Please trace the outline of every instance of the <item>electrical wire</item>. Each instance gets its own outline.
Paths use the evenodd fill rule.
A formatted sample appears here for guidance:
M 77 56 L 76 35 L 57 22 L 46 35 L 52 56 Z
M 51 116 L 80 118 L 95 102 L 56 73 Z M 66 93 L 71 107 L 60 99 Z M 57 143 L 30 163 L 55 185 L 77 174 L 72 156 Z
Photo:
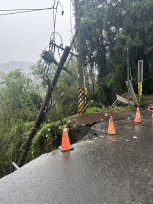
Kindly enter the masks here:
M 55 33 L 56 21 L 57 9 L 58 5 L 58 1 L 57 2 L 56 9 L 55 13 L 53 9 L 53 40 L 55 43 Z M 57 0 L 54 0 L 54 4 L 53 7 L 55 7 L 56 1 Z M 55 46 L 53 46 L 54 50 L 55 53 Z
M 28 134 L 29 133 L 24 134 L 14 138 L 14 136 L 9 138 L 9 140 L 5 141 L 6 142 L 0 145 L 0 147 L 4 146 L 5 145 L 8 144 L 9 141 L 13 141 L 19 138 L 19 137 L 22 137 Z M 65 94 L 69 90 L 70 87 L 60 96 L 59 100 L 63 98 Z M 71 48 L 74 41 L 74 39 L 73 40 L 71 44 Z M 52 108 L 55 104 L 54 104 L 50 108 Z M 67 64 L 67 68 L 69 63 Z M 70 59 L 73 57 L 71 56 Z M 75 36 L 77 35 L 75 34 Z M 70 62 L 70 60 L 69 61 Z M 75 38 L 75 37 L 74 38 Z
M 26 13 L 40 11 L 51 10 L 55 11 L 53 10 L 57 8 L 51 7 L 49 8 L 33 9 L 27 10 L 25 10 L 27 9 L 15 12 L 7 13 L 0 14 L 0 16 L 10 15 L 19 14 Z
M 62 5 L 59 1 L 59 0 L 56 2 L 56 0 L 54 0 L 54 4 L 53 6 L 54 8 L 56 3 L 56 8 L 55 12 L 53 9 L 53 31 L 50 36 L 49 49 L 50 50 L 55 54 L 55 52 L 56 46 L 51 43 L 51 41 L 55 42 L 53 43 L 56 44 L 56 40 L 55 38 L 56 34 L 58 34 L 61 40 L 61 45 L 63 45 L 63 41 L 61 35 L 57 32 L 56 31 L 56 27 L 57 13 L 58 5 L 60 4 L 62 8 L 62 16 L 64 13 L 63 7 Z M 61 50 L 57 49 L 59 58 L 60 58 L 60 51 Z
M 52 32 L 50 36 L 50 40 L 53 40 L 51 38 L 53 34 L 58 34 L 59 38 L 60 36 L 61 43 L 62 44 L 63 44 L 63 40 L 61 35 L 58 33 L 60 32 L 54 31 L 56 32 Z
M 71 38 L 73 34 L 72 27 L 72 15 L 71 17 L 72 13 L 72 1 L 70 1 L 70 20 L 71 32 Z
M 100 44 L 94 39 L 95 42 L 99 47 L 105 55 L 106 57 L 110 62 L 113 66 L 115 69 L 115 66 L 113 62 L 111 60 L 107 55 Z M 80 24 L 80 27 L 76 28 L 75 26 L 72 30 L 76 30 L 81 28 L 81 26 Z M 87 28 L 89 32 L 88 33 L 90 36 L 91 38 L 92 36 L 88 28 Z M 80 23 L 82 24 L 84 23 Z
M 46 115 L 58 102 L 59 101 L 61 101 L 62 100 L 64 96 L 70 88 L 70 86 L 64 93 L 63 92 L 57 100 L 56 98 L 56 102 L 52 105 L 48 107 Z
M 52 32 L 50 38 L 49 49 L 51 49 L 51 44 L 52 44 L 52 48 L 54 47 L 55 49 L 55 45 L 54 45 L 51 43 L 52 40 L 52 35 L 54 35 L 54 39 L 55 39 L 55 34 L 59 34 L 58 35 L 60 38 L 61 42 L 61 46 L 63 46 L 63 40 L 61 35 L 57 32 Z M 57 48 L 58 52 L 59 59 L 61 57 L 60 54 L 60 50 L 61 49 Z M 53 39 L 54 43 L 55 44 L 57 44 L 55 42 Z M 54 50 L 54 52 L 55 52 L 55 51 Z
M 104 54 L 108 60 L 113 66 L 115 69 L 115 66 L 113 62 L 111 60 L 107 55 L 102 47 L 97 41 L 94 37 L 95 44 L 96 43 L 97 44 Z M 87 28 L 89 32 L 88 33 L 90 36 L 91 38 L 92 36 L 88 28 L 87 26 Z
M 55 13 L 55 17 L 54 21 L 55 19 L 54 24 L 54 33 L 55 31 L 56 22 L 57 14 L 57 10 L 59 2 L 58 0 L 57 3 Z
M 56 8 L 54 19 L 54 43 L 55 41 L 55 35 L 56 23 L 57 14 L 57 10 Z M 54 46 L 54 50 L 55 52 L 55 48 Z M 57 4 L 58 6 L 58 3 Z
M 54 11 L 53 9 L 53 32 L 55 32 L 55 22 L 54 24 L 55 20 L 54 17 L 55 19 Z M 54 0 L 54 3 L 53 8 L 55 6 L 56 0 Z M 53 41 L 56 40 L 54 39 L 55 35 L 53 35 Z M 53 48 L 55 49 L 55 47 Z M 54 51 L 55 51 L 56 50 L 54 50 Z
M 2 10 L 2 12 L 6 11 L 10 12 L 15 11 L 25 11 L 29 10 L 30 11 L 42 9 L 48 9 L 48 7 L 46 8 L 33 8 L 19 9 L 0 9 L 0 13 Z M 52 8 L 54 8 L 53 6 Z M 49 6 L 49 8 L 50 8 L 50 7 Z
M 142 81 L 142 82 L 146 81 L 150 79 L 153 79 L 153 77 L 149 77 L 151 78 L 148 78 Z
M 141 82 L 144 82 L 148 80 L 153 79 L 153 77 L 151 77 L 146 79 L 145 79 Z M 138 84 L 138 82 L 137 82 L 135 83 L 131 84 L 134 85 Z
M 60 4 L 62 8 L 63 10 L 63 8 L 60 2 L 58 0 L 57 3 L 56 8 L 55 6 L 56 0 L 54 0 L 54 6 L 50 8 L 38 9 L 22 9 L 6 10 L 0 10 L 3 11 L 16 11 L 18 12 L 8 13 L 0 14 L 1 15 L 10 15 L 24 13 L 36 11 L 45 10 L 53 9 L 53 14 L 54 28 L 54 43 L 55 41 L 55 33 L 58 33 L 56 32 L 55 32 L 56 24 L 57 12 L 58 4 Z M 28 134 L 27 132 L 26 134 L 20 135 L 14 138 L 14 136 L 9 138 L 9 139 L 2 144 L 0 146 L 1 147 L 10 145 L 8 143 L 8 142 L 12 142 Z M 59 100 L 61 100 L 63 98 L 65 94 L 68 90 L 67 90 L 60 96 Z M 51 108 L 55 105 L 54 103 L 54 105 L 49 108 Z M 3 149 L 4 148 L 1 148 L 1 152 Z M 63 16 L 63 12 L 62 10 L 62 14 Z M 61 38 L 61 42 L 62 42 L 62 38 Z M 54 12 L 54 10 L 55 10 L 57 11 Z M 60 35 L 59 33 L 60 38 L 61 37 Z M 11 99 L 16 99 L 14 98 L 13 98 Z
M 62 10 L 62 15 L 64 15 L 64 10 L 62 5 L 59 0 L 58 2 L 61 6 Z

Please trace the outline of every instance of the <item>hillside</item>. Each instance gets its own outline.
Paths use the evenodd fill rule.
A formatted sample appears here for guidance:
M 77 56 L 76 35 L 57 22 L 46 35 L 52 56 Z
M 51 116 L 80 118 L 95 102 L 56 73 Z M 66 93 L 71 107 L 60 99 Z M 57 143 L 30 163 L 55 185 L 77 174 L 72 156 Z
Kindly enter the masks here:
M 11 62 L 0 64 L 0 72 L 9 73 L 11 71 L 19 69 L 25 73 L 25 74 L 29 74 L 31 72 L 30 67 L 31 67 L 35 64 L 34 63 L 28 62 L 12 61 Z

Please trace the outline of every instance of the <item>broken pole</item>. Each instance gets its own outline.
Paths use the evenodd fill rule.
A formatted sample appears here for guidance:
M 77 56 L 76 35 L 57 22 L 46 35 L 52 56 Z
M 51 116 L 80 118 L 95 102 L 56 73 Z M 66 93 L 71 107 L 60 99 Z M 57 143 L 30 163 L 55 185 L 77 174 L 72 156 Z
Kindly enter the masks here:
M 42 121 L 46 113 L 45 111 L 50 99 L 57 82 L 63 67 L 65 62 L 66 61 L 68 56 L 70 52 L 70 47 L 66 46 L 61 58 L 56 71 L 53 79 L 52 82 L 48 88 L 48 90 L 46 94 L 45 98 L 41 106 L 38 114 L 35 120 L 33 128 L 32 128 L 30 133 L 29 133 L 27 142 L 25 144 L 22 148 L 22 151 L 20 155 L 19 154 L 19 159 L 17 163 L 17 164 L 20 168 L 23 164 L 25 160 L 27 154 L 31 146 L 32 142 L 33 139 L 38 129 L 39 128 Z

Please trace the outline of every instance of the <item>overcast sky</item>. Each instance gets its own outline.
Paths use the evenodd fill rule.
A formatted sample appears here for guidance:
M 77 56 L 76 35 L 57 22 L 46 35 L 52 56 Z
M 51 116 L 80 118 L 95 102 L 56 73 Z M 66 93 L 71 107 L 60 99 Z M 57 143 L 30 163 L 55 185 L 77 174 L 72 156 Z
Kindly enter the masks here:
M 11 15 L 4 16 L 0 16 L 0 63 L 3 63 L 11 61 L 19 61 L 36 62 L 39 58 L 41 51 L 45 49 L 48 45 L 51 33 L 53 32 L 53 10 L 48 10 L 46 11 L 39 11 L 30 13 Z M 56 27 L 56 31 L 62 35 L 64 46 L 69 45 L 71 36 L 70 15 L 70 0 L 60 0 L 61 3 L 65 12 L 63 17 L 61 14 L 62 9 L 59 4 L 58 10 Z M 54 0 L 0 0 L 0 10 L 5 9 L 37 8 L 41 8 L 52 7 Z M 60 41 L 58 35 L 57 38 L 57 43 L 61 42 Z

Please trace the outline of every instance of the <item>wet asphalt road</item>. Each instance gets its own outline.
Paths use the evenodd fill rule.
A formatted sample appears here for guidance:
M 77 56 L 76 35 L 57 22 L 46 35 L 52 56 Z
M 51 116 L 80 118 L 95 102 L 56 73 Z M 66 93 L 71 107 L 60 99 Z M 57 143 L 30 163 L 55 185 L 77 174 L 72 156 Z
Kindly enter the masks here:
M 141 111 L 141 115 L 143 119 L 143 124 L 139 125 L 132 124 L 132 123 L 135 112 L 121 112 L 120 114 L 126 115 L 128 119 L 115 121 L 116 130 L 118 134 L 114 136 L 109 136 L 104 134 L 107 130 L 108 123 L 106 121 L 93 126 L 92 131 L 98 134 L 91 140 L 80 142 L 74 145 L 74 151 L 62 153 L 58 150 L 48 154 L 43 155 L 37 159 L 31 162 L 12 174 L 5 177 L 0 180 L 0 204 L 22 204 L 26 203 L 35 204 L 104 204 L 149 204 L 153 203 L 153 123 L 150 112 L 145 111 Z

